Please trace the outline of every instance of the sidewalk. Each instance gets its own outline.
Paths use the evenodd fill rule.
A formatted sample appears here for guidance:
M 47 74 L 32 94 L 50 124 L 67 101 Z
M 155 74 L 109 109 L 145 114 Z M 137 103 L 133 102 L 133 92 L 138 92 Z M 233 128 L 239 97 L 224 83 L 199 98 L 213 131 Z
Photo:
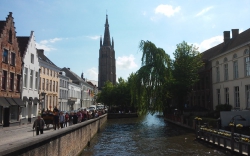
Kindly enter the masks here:
M 33 129 L 33 122 L 34 122 L 36 118 L 33 118 L 31 123 L 28 123 L 28 121 L 26 119 L 22 120 L 21 125 L 13 125 L 9 127 L 0 127 L 0 147 L 7 144 L 12 145 L 15 141 L 24 139 L 32 137 L 36 137 L 36 133 Z M 44 133 L 49 133 L 47 132 L 53 131 L 52 125 L 51 124 L 49 129 L 48 130 L 45 126 Z

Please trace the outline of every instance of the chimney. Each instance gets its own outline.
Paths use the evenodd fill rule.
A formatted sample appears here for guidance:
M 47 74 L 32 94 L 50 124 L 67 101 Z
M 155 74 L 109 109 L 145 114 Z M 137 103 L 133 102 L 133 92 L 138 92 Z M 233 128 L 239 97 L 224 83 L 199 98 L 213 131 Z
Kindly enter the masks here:
M 238 37 L 237 36 L 239 33 L 239 29 L 232 29 L 232 38 Z
M 44 50 L 42 49 L 37 49 L 38 52 L 44 54 Z
M 66 68 L 69 70 L 70 70 L 70 68 Z
M 230 31 L 224 31 L 224 43 L 227 43 L 230 39 Z

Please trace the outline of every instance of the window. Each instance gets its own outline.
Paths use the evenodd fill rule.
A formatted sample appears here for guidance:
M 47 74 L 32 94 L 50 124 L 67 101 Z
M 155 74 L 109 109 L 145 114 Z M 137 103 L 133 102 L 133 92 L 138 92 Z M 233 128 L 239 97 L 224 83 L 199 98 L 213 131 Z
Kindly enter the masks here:
M 58 92 L 58 82 L 56 82 L 56 92 Z
M 50 80 L 50 91 L 52 91 L 52 80 Z
M 34 54 L 31 54 L 31 63 L 34 64 Z
M 35 89 L 38 89 L 38 72 L 36 72 L 35 75 Z
M 14 66 L 15 66 L 15 53 L 11 52 L 11 60 L 10 64 Z
M 21 75 L 17 75 L 16 86 L 16 91 L 19 92 L 20 92 L 20 87 Z
M 245 74 L 246 76 L 250 76 L 250 61 L 249 57 L 245 57 Z
M 246 100 L 247 108 L 250 108 L 250 85 L 246 85 Z
M 7 76 L 7 71 L 4 71 L 3 69 L 2 80 L 2 90 L 6 90 Z
M 55 92 L 55 81 L 53 81 L 53 92 Z
M 47 67 L 47 75 L 49 75 L 49 69 Z
M 218 105 L 221 104 L 220 93 L 220 89 L 217 89 L 217 103 Z
M 30 70 L 30 86 L 29 86 L 31 90 L 33 87 L 33 70 Z
M 47 78 L 46 83 L 46 89 L 48 92 L 49 89 L 49 85 L 48 87 L 49 83 L 49 80 Z
M 45 72 L 46 68 L 44 66 L 43 70 L 43 74 L 45 74 Z
M 9 30 L 9 43 L 12 43 L 12 30 Z
M 50 75 L 52 78 L 53 71 L 51 69 Z
M 229 106 L 229 88 L 225 88 L 225 104 L 228 104 Z
M 238 86 L 234 88 L 235 102 L 235 107 L 238 108 L 240 107 L 240 102 L 239 91 L 239 87 Z
M 8 50 L 4 49 L 3 56 L 3 62 L 8 63 Z
M 14 90 L 14 73 L 10 73 L 10 89 L 9 87 L 10 91 L 12 91 Z
M 224 81 L 227 81 L 228 79 L 228 64 L 224 64 Z
M 26 87 L 27 89 L 27 80 L 28 72 L 28 68 L 25 67 L 24 70 L 24 76 L 23 83 L 23 87 Z
M 42 87 L 43 90 L 45 90 L 45 78 L 43 78 Z
M 233 63 L 233 67 L 234 79 L 237 79 L 238 77 L 238 61 L 234 61 Z
M 220 74 L 219 67 L 216 67 L 216 82 L 220 82 Z

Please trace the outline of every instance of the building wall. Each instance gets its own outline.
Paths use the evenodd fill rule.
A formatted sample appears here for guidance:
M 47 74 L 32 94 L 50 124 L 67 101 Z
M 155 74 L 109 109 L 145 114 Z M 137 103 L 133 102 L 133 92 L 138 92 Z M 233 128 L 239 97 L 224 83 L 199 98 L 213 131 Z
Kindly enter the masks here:
M 6 19 L 6 25 L 4 26 L 0 35 L 0 44 L 1 50 L 0 61 L 1 59 L 0 68 L 0 78 L 1 76 L 0 82 L 1 88 L 0 93 L 0 97 L 7 97 L 20 98 L 21 87 L 21 72 L 22 66 L 21 57 L 20 53 L 16 36 L 16 33 L 13 19 L 11 11 Z M 10 121 L 16 121 L 18 120 L 19 108 L 16 106 L 11 106 L 10 109 Z M 3 57 L 4 55 L 4 50 L 8 51 L 8 60 L 9 61 L 5 62 Z M 12 90 L 11 88 L 10 90 L 11 78 L 11 74 L 14 74 L 14 82 Z M 14 65 L 11 65 L 11 54 L 15 55 Z M 0 113 L 1 119 L 4 112 L 4 108 Z M 5 85 L 3 87 L 3 81 L 5 81 Z M 4 73 L 6 73 L 5 77 Z M 0 122 L 1 124 L 2 120 Z
M 59 80 L 58 75 L 59 69 L 58 69 L 54 67 L 49 64 L 41 63 L 39 62 L 41 71 L 40 74 L 40 96 L 41 98 L 41 93 L 46 93 L 44 101 L 44 108 L 42 105 L 42 108 L 46 109 L 53 110 L 54 107 L 59 107 L 58 103 L 59 89 Z
M 40 67 L 39 65 L 37 53 L 36 49 L 34 32 L 31 32 L 30 39 L 28 44 L 27 49 L 23 57 L 23 60 L 24 64 L 22 77 L 24 78 L 25 76 L 26 75 L 26 78 L 22 80 L 26 80 L 26 82 L 21 86 L 23 87 L 22 92 L 22 98 L 24 102 L 24 97 L 26 96 L 27 98 L 32 97 L 34 101 L 35 98 L 39 99 L 39 93 L 38 95 L 39 87 L 39 78 L 40 80 L 39 71 Z M 31 114 L 31 117 L 33 117 L 37 115 L 39 103 L 34 103 L 32 100 L 31 102 L 25 101 L 26 105 L 26 107 L 22 109 L 22 117 L 24 118 L 28 118 L 28 114 Z M 35 56 L 34 57 L 33 62 L 31 62 L 31 55 Z M 31 69 L 33 73 L 33 76 L 31 76 Z M 27 70 L 27 76 L 25 73 L 25 70 Z M 32 77 L 32 82 L 31 80 Z M 25 85 L 26 83 L 26 87 Z
M 219 104 L 226 104 L 226 92 L 225 88 L 229 88 L 229 104 L 233 106 L 234 109 L 241 110 L 246 109 L 250 109 L 250 101 L 249 97 L 247 100 L 247 95 L 246 86 L 249 85 L 250 87 L 250 75 L 246 76 L 246 71 L 245 58 L 250 56 L 248 55 L 250 54 L 245 54 L 245 50 L 248 50 L 249 46 L 243 46 L 241 47 L 236 49 L 223 55 L 217 57 L 212 60 L 212 71 L 213 79 L 212 77 L 213 85 L 213 93 L 214 99 L 213 104 L 214 102 L 214 108 Z M 234 62 L 237 61 L 238 63 L 238 78 L 234 78 Z M 235 91 L 235 87 L 239 87 L 239 105 L 235 105 L 238 103 L 236 101 L 237 97 Z M 225 64 L 228 64 L 228 80 L 225 80 Z M 218 80 L 218 76 L 216 75 L 219 75 L 219 82 Z M 218 95 L 218 90 L 220 93 L 220 95 Z M 219 69 L 219 72 L 217 72 L 217 69 Z
M 93 119 L 74 125 L 58 130 L 60 131 L 55 131 L 48 133 L 40 135 L 31 139 L 22 140 L 15 142 L 15 146 L 12 146 L 6 149 L 7 148 L 0 147 L 0 155 L 14 155 L 25 156 L 29 155 L 36 156 L 44 155 L 53 156 L 73 156 L 80 155 L 82 151 L 87 145 L 98 131 L 99 131 L 101 127 L 107 120 L 107 113 L 97 118 Z
M 70 111 L 69 105 L 68 102 L 68 96 L 69 92 L 68 94 L 69 89 L 68 84 L 69 86 L 69 78 L 65 76 L 65 73 L 61 74 L 59 74 L 59 109 L 65 111 Z
M 80 108 L 81 108 L 81 100 L 80 102 L 81 98 L 81 86 L 71 82 L 69 82 L 68 88 L 69 90 L 68 95 L 69 93 L 68 98 L 71 99 L 75 99 L 75 101 L 73 105 L 72 104 L 72 103 L 69 102 L 69 105 L 72 105 L 69 107 L 71 107 L 71 110 L 76 110 Z

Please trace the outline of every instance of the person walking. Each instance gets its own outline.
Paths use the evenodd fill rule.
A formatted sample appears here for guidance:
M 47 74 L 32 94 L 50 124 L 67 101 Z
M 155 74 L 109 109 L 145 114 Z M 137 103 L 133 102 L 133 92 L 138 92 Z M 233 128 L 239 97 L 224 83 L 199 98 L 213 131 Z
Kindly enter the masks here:
M 41 135 L 42 133 L 43 135 L 43 131 L 45 124 L 44 120 L 42 119 L 40 115 L 38 116 L 37 117 L 37 118 L 34 122 L 33 126 L 33 130 L 35 127 L 36 131 L 36 135 L 39 135 L 39 131 Z
M 59 129 L 59 116 L 57 111 L 55 114 L 54 112 L 54 122 L 53 120 L 54 126 L 54 130 Z
M 67 126 L 69 122 L 69 114 L 67 112 L 65 115 L 65 120 L 64 127 L 68 127 Z
M 65 117 L 63 113 L 64 112 L 60 112 L 59 119 L 60 127 L 63 128 L 64 128 Z

